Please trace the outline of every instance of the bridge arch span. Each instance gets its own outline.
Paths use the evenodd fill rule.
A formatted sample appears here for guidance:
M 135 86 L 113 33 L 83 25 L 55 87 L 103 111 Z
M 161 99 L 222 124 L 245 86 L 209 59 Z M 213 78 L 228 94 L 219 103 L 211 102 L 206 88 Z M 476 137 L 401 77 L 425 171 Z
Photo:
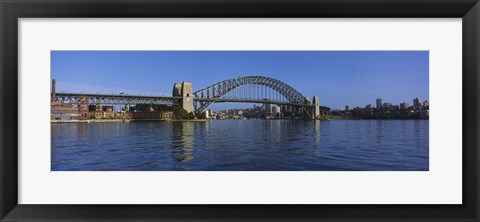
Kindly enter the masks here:
M 258 85 L 269 88 L 277 92 L 286 99 L 289 103 L 293 104 L 302 105 L 306 104 L 306 98 L 298 91 L 289 85 L 279 80 L 272 78 L 264 76 L 241 76 L 239 77 L 225 80 L 221 81 L 203 89 L 194 92 L 194 98 L 197 98 L 197 101 L 203 99 L 200 104 L 196 109 L 198 111 L 203 111 L 208 108 L 211 104 L 215 103 L 215 99 L 219 99 L 225 96 L 229 93 L 238 89 L 244 86 L 253 85 Z

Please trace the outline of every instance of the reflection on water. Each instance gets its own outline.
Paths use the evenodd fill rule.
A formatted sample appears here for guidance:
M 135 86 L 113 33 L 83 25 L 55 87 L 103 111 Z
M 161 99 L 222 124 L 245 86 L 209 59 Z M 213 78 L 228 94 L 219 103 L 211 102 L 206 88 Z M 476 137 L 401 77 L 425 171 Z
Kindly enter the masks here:
M 315 131 L 314 129 L 315 135 L 315 143 L 318 144 L 320 143 L 320 125 L 321 121 L 320 120 L 316 120 L 315 123 Z
M 428 120 L 337 120 L 333 121 L 251 120 L 226 120 L 224 121 L 194 122 L 146 122 L 110 123 L 52 124 L 52 170 L 66 171 L 75 170 L 127 170 L 132 171 L 155 170 L 194 170 L 211 171 L 226 170 L 230 171 L 273 170 L 287 171 L 292 170 L 322 171 L 329 170 L 429 170 Z
M 193 133 L 194 126 L 194 122 L 182 122 L 178 124 L 172 124 L 173 137 L 172 144 L 173 152 L 175 161 L 180 162 L 187 162 L 194 158 L 192 153 L 194 145 L 194 131 Z

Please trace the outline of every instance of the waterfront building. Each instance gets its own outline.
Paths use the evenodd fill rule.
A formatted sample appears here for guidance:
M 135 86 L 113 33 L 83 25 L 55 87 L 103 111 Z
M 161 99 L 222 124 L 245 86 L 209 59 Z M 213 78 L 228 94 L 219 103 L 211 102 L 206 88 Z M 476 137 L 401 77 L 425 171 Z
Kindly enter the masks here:
M 205 117 L 206 119 L 210 118 L 209 111 L 210 110 L 206 110 L 204 111 L 205 113 Z
M 349 105 L 346 105 L 345 107 L 345 111 L 349 111 L 350 110 Z
M 107 112 L 113 112 L 113 106 L 103 106 L 102 109 L 103 107 L 102 111 Z
M 420 118 L 423 119 L 428 119 L 429 117 L 429 110 L 421 110 L 420 113 Z
M 382 99 L 381 98 L 377 98 L 376 101 L 376 107 L 377 109 L 381 109 L 382 107 Z
M 51 119 L 62 120 L 66 120 L 77 119 L 80 117 L 80 113 L 78 111 L 78 107 L 74 106 L 74 105 L 69 103 L 65 103 L 60 101 L 61 102 L 52 102 L 51 105 Z
M 429 107 L 429 103 L 427 99 L 426 101 L 423 102 L 423 107 L 425 108 Z
M 274 114 L 281 113 L 281 108 L 278 106 L 274 106 L 273 108 Z
M 78 102 L 78 109 L 80 113 L 87 113 L 88 111 L 88 106 L 89 102 L 88 101 L 88 97 L 84 96 L 80 96 L 82 97 L 79 97 Z
M 383 108 L 387 108 L 388 109 L 392 107 L 392 103 L 388 102 L 384 103 L 383 104 Z
M 135 112 L 131 113 L 133 119 L 141 119 L 148 120 L 146 119 L 157 120 L 166 120 L 173 119 L 174 117 L 174 112 L 172 111 L 160 111 L 158 112 Z M 104 117 L 106 113 L 103 113 Z
M 265 109 L 266 113 L 272 113 L 272 105 L 270 104 L 264 104 Z
M 410 104 L 407 102 L 402 103 L 400 105 L 400 109 L 401 109 L 405 110 L 403 109 L 409 109 L 410 108 Z
M 421 107 L 421 101 L 417 96 L 413 101 L 413 105 L 415 108 L 420 107 Z

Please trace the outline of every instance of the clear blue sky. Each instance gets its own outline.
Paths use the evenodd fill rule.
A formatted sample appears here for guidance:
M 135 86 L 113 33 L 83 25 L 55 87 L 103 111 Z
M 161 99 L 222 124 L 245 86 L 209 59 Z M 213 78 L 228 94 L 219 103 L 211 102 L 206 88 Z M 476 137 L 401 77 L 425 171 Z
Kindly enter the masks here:
M 95 93 L 121 93 L 155 95 L 170 95 L 174 82 L 191 81 L 195 92 L 219 81 L 239 76 L 262 75 L 278 79 L 290 85 L 308 97 L 318 96 L 321 104 L 336 109 L 346 105 L 363 107 L 368 104 L 375 106 L 375 101 L 379 96 L 385 102 L 396 104 L 406 101 L 412 103 L 413 98 L 418 97 L 425 101 L 429 99 L 429 51 L 51 51 L 51 75 L 57 82 L 57 91 Z M 251 107 L 253 104 L 220 104 L 212 106 L 213 110 L 236 108 Z

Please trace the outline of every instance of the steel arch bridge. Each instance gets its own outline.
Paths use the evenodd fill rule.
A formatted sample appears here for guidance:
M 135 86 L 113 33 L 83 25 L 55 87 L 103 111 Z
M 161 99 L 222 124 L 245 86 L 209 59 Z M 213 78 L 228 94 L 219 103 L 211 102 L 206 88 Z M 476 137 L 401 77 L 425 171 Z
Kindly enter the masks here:
M 229 79 L 214 84 L 206 88 L 194 92 L 195 109 L 202 112 L 214 103 L 223 102 L 236 102 L 259 103 L 266 103 L 282 105 L 290 105 L 300 107 L 311 106 L 311 105 L 307 98 L 291 86 L 279 80 L 273 78 L 262 76 L 243 76 L 235 78 Z
M 329 112 L 330 108 L 323 106 L 319 106 L 318 100 L 311 103 L 308 98 L 304 96 L 298 91 L 289 85 L 279 80 L 264 76 L 240 76 L 240 77 L 228 79 L 214 84 L 198 91 L 192 92 L 191 85 L 189 89 L 191 100 L 184 100 L 189 97 L 189 92 L 185 95 L 175 94 L 176 85 L 175 83 L 173 96 L 153 96 L 137 95 L 113 94 L 65 93 L 67 92 L 55 93 L 55 88 L 52 84 L 52 102 L 59 101 L 75 104 L 85 103 L 88 104 L 115 104 L 120 105 L 151 104 L 160 104 L 176 106 L 183 106 L 185 101 L 193 102 L 194 111 L 204 112 L 209 106 L 215 103 L 228 102 L 253 103 L 284 105 L 307 114 L 311 118 L 317 116 L 313 110 L 318 110 L 322 113 Z

